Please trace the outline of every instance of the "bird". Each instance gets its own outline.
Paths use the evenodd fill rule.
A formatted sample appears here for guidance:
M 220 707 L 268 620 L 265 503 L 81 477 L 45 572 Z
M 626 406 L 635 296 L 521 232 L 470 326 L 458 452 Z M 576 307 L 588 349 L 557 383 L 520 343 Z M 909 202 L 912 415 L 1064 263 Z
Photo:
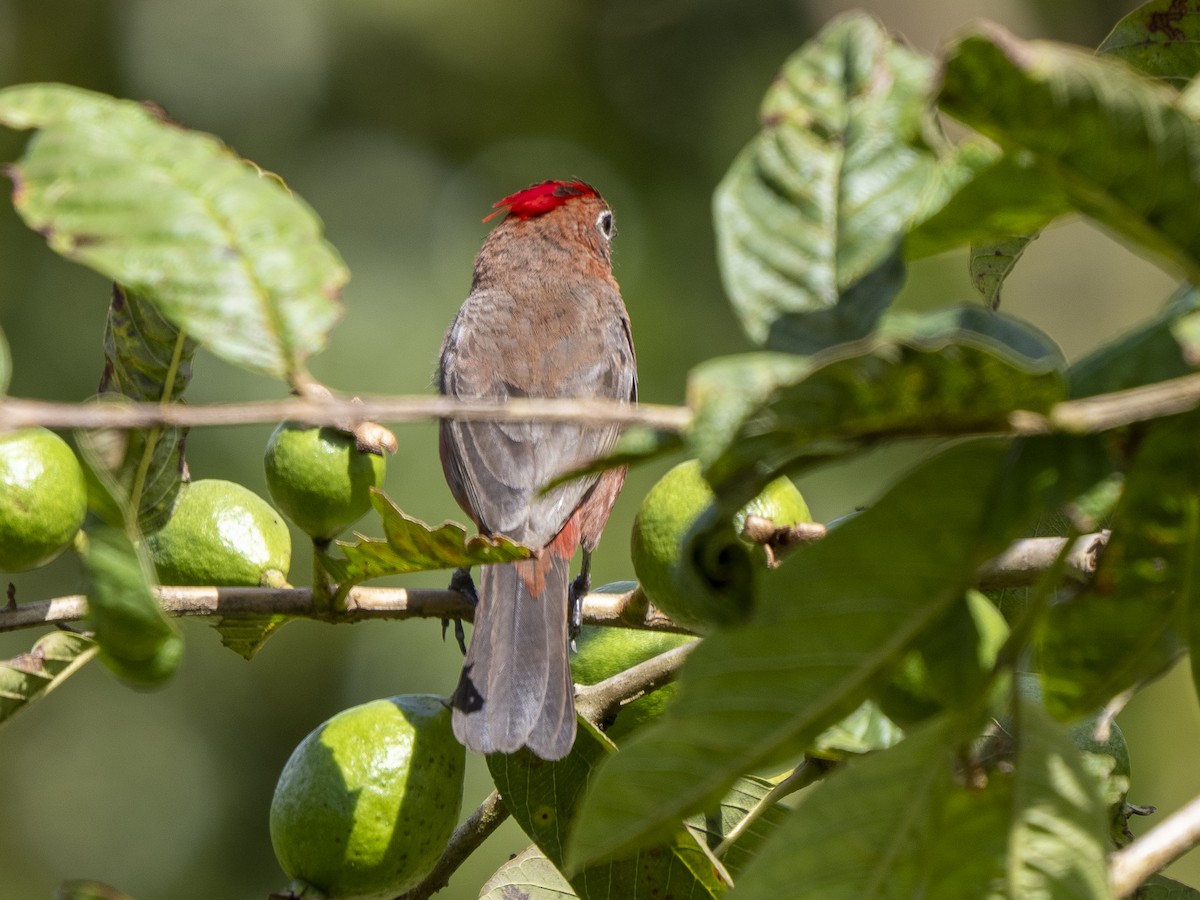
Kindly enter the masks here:
M 460 742 L 477 753 L 515 753 L 523 747 L 544 760 L 559 760 L 569 754 L 576 735 L 574 688 L 569 665 L 569 646 L 581 599 L 589 588 L 591 557 L 626 477 L 623 466 L 571 480 L 543 492 L 550 480 L 608 454 L 620 436 L 619 424 L 476 421 L 446 418 L 439 424 L 439 455 L 451 494 L 484 536 L 502 535 L 533 550 L 531 559 L 481 567 L 472 632 L 460 679 L 451 700 L 453 731 Z M 613 211 L 595 188 L 577 179 L 540 182 L 498 200 L 484 222 L 500 217 L 475 258 L 471 290 L 444 336 L 436 380 L 440 394 L 465 400 L 503 401 L 512 398 L 600 398 L 632 404 L 637 402 L 636 359 L 629 317 L 612 270 Z M 583 552 L 580 576 L 571 582 L 571 561 L 580 546 Z

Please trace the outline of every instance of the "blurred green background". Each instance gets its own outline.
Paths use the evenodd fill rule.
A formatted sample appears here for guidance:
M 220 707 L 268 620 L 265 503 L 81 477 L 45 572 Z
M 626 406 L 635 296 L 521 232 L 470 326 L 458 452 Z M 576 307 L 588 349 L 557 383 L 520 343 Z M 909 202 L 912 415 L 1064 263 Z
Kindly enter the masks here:
M 610 0 L 471 0 L 0 0 L 0 84 L 58 80 L 122 96 L 157 101 L 183 124 L 216 133 L 243 155 L 278 173 L 315 207 L 353 272 L 343 321 L 313 372 L 333 387 L 357 392 L 428 393 L 441 335 L 465 294 L 491 201 L 536 180 L 577 176 L 598 185 L 617 211 L 616 269 L 633 321 L 645 401 L 680 402 L 689 367 L 712 355 L 748 349 L 722 295 L 714 262 L 709 198 L 726 166 L 755 129 L 758 101 L 781 61 L 833 15 L 854 5 L 833 0 Z M 56 693 L 0 728 L 0 898 L 45 898 L 63 878 L 102 878 L 142 900 L 153 898 L 262 898 L 285 883 L 270 849 L 266 815 L 276 776 L 294 745 L 317 723 L 348 705 L 400 692 L 450 692 L 461 660 L 456 647 L 439 639 L 437 622 L 288 625 L 250 664 L 223 648 L 207 624 L 190 621 L 183 669 L 165 689 L 146 696 L 130 691 L 93 663 Z M 56 258 L 4 203 L 0 208 L 0 321 L 14 356 L 13 395 L 79 401 L 97 387 L 108 287 L 99 277 Z M 1047 329 L 1073 358 L 1155 311 L 1174 280 L 1082 222 L 1054 228 L 1033 245 L 1005 292 L 1005 308 Z M 864 5 L 916 46 L 933 51 L 949 33 L 984 14 L 1026 37 L 1053 37 L 1093 47 L 1134 2 L 1076 0 L 879 0 Z M 1200 719 L 1185 672 L 1179 670 L 1137 697 L 1121 718 L 1133 745 L 1134 801 L 1172 810 L 1200 789 L 1191 751 L 1200 739 Z M 409 512 L 431 521 L 462 517 L 441 480 L 433 425 L 405 425 L 386 488 Z M 270 426 L 193 431 L 188 448 L 193 476 L 231 478 L 265 494 L 260 457 Z M 818 518 L 830 519 L 869 499 L 910 456 L 888 452 L 804 478 L 802 486 Z M 597 558 L 596 583 L 629 578 L 628 529 L 640 498 L 667 463 L 632 472 Z M 902 302 L 917 308 L 973 300 L 962 253 L 914 266 Z M 189 398 L 194 402 L 280 397 L 281 387 L 200 353 Z M 527 841 L 509 824 L 483 847 L 440 897 L 473 899 L 489 873 Z M 78 565 L 67 556 L 41 572 L 14 577 L 19 599 L 32 600 L 77 591 Z M 472 759 L 465 803 L 474 804 L 490 788 L 485 769 Z M 0 634 L 0 658 L 28 650 L 36 634 Z M 305 584 L 309 560 L 298 535 L 292 580 Z M 0 160 L 15 159 L 23 138 L 2 133 Z M 1200 862 L 1184 859 L 1176 876 L 1200 884 Z M 405 586 L 443 586 L 446 573 L 403 580 Z

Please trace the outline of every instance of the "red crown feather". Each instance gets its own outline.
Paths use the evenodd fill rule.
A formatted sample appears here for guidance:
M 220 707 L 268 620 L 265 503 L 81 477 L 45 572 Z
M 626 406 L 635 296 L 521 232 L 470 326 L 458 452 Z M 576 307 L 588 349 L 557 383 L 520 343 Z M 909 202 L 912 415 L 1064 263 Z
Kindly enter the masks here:
M 579 180 L 563 181 L 552 180 L 533 185 L 497 201 L 493 206 L 494 211 L 482 220 L 486 222 L 502 213 L 522 219 L 529 219 L 547 213 L 575 197 L 600 197 L 599 193 L 591 186 Z

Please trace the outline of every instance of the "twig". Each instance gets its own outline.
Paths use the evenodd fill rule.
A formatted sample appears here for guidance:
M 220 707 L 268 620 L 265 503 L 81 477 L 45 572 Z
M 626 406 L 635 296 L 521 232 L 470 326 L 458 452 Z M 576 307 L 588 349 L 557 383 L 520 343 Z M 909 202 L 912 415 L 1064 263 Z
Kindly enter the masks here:
M 352 623 L 374 619 L 443 618 L 472 619 L 473 607 L 461 594 L 453 590 L 356 587 L 348 593 L 345 611 L 315 609 L 310 588 L 253 588 L 165 587 L 155 588 L 163 612 L 173 616 L 219 616 L 232 618 L 276 614 L 288 615 L 335 623 Z M 631 591 L 625 594 L 592 593 L 583 599 L 584 621 L 589 624 L 618 625 L 654 631 L 685 632 L 650 604 L 629 603 L 641 593 Z M 80 620 L 87 615 L 87 601 L 84 595 L 69 595 L 50 600 L 26 603 L 0 609 L 0 632 Z
M 278 614 L 309 618 L 334 623 L 352 623 L 372 619 L 443 618 L 471 620 L 473 608 L 461 594 L 452 590 L 355 587 L 348 593 L 345 611 L 314 609 L 310 588 L 262 588 L 162 587 L 156 589 L 161 606 L 168 615 L 239 617 Z M 1050 537 L 1017 541 L 1007 552 L 980 569 L 980 586 L 1030 586 L 1047 569 L 1063 546 L 1063 539 Z M 653 631 L 688 633 L 647 602 L 640 589 L 621 594 L 593 593 L 584 598 L 584 621 L 589 624 L 629 627 Z M 87 616 L 86 596 L 72 595 L 0 608 L 0 632 L 77 621 Z M 1079 578 L 1087 578 L 1095 567 L 1095 556 L 1106 540 L 1105 532 L 1079 538 L 1068 559 L 1069 570 Z
M 1200 797 L 1196 797 L 1180 809 L 1165 818 L 1156 826 L 1121 850 L 1115 852 L 1111 858 L 1110 880 L 1115 896 L 1122 898 L 1131 896 L 1145 880 L 1200 843 Z
M 510 816 L 498 792 L 493 791 L 467 819 L 459 825 L 451 837 L 443 854 L 434 867 L 421 883 L 395 900 L 425 900 L 447 886 L 450 877 L 467 858 Z
M 1068 539 L 1059 537 L 1017 540 L 1005 552 L 982 566 L 977 573 L 977 586 L 986 590 L 1014 587 L 1029 586 L 1053 565 Z M 1086 581 L 1094 575 L 1099 558 L 1108 541 L 1109 531 L 1079 536 L 1074 542 L 1064 561 L 1066 573 L 1079 581 Z
M 689 642 L 665 652 L 593 685 L 582 687 L 576 693 L 576 711 L 595 724 L 609 719 L 623 706 L 673 681 L 684 661 L 696 646 L 696 642 Z
M 291 420 L 310 424 L 352 428 L 364 422 L 411 422 L 444 418 L 497 421 L 563 421 L 599 424 L 639 425 L 679 433 L 690 425 L 692 414 L 687 407 L 651 404 L 632 405 L 615 401 L 517 398 L 505 402 L 463 401 L 440 396 L 403 395 L 399 396 L 350 398 L 333 396 L 326 400 L 314 397 L 293 397 L 281 400 L 197 405 L 120 402 L 60 403 L 12 398 L 0 398 L 0 430 L 39 425 L 52 428 L 147 428 L 158 424 L 179 427 L 240 425 Z

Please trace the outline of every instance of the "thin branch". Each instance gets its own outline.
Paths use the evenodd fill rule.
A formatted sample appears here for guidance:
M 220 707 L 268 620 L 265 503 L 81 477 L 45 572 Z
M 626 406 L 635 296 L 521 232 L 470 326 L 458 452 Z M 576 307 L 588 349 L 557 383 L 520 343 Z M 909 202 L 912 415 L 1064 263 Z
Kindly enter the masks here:
M 1017 540 L 1004 553 L 982 566 L 977 573 L 977 587 L 986 590 L 1027 586 L 1033 584 L 1041 574 L 1049 570 L 1061 552 L 1068 539 L 1060 537 Z M 1099 558 L 1108 540 L 1109 532 L 1105 531 L 1076 538 L 1064 561 L 1066 573 L 1079 581 L 1086 582 L 1094 575 Z
M 580 687 L 576 694 L 576 707 L 578 712 L 594 724 L 610 719 L 621 707 L 673 681 L 684 661 L 696 646 L 696 642 L 689 642 L 665 652 L 593 685 Z
M 1124 848 L 1114 853 L 1111 858 L 1110 880 L 1115 894 L 1118 898 L 1131 897 L 1139 886 L 1149 877 L 1200 844 L 1200 797 L 1196 797 L 1180 809 L 1165 818 L 1156 826 Z
M 429 874 L 418 885 L 395 900 L 426 900 L 448 885 L 449 878 L 476 849 L 510 816 L 498 792 L 493 791 L 467 819 L 459 825 L 451 837 L 443 854 Z
M 473 609 L 460 592 L 450 590 L 359 587 L 349 590 L 344 611 L 332 611 L 314 608 L 311 588 L 200 587 L 163 587 L 155 589 L 161 606 L 168 615 L 241 617 L 278 614 L 308 618 L 334 623 L 351 623 L 374 619 L 443 618 L 471 620 Z M 1054 561 L 1065 539 L 1049 537 L 1016 541 L 1006 552 L 979 570 L 980 587 L 1031 586 Z M 584 621 L 589 624 L 636 628 L 644 630 L 688 633 L 649 603 L 639 588 L 626 593 L 592 593 L 583 599 Z M 79 621 L 87 615 L 86 596 L 70 595 L 48 600 L 0 606 L 0 632 Z M 1086 580 L 1095 569 L 1096 558 L 1107 537 L 1107 532 L 1079 537 L 1068 558 L 1068 569 L 1078 578 Z
M 652 404 L 632 405 L 615 401 L 517 398 L 502 402 L 462 401 L 446 397 L 422 395 L 403 396 L 350 398 L 293 397 L 280 400 L 198 405 L 118 402 L 60 403 L 12 398 L 0 398 L 0 430 L 39 425 L 52 428 L 146 428 L 156 425 L 182 427 L 239 425 L 293 420 L 313 425 L 330 425 L 350 429 L 364 422 L 410 422 L 448 418 L 496 421 L 564 421 L 597 424 L 639 425 L 672 432 L 682 432 L 690 425 L 692 414 L 686 407 Z

